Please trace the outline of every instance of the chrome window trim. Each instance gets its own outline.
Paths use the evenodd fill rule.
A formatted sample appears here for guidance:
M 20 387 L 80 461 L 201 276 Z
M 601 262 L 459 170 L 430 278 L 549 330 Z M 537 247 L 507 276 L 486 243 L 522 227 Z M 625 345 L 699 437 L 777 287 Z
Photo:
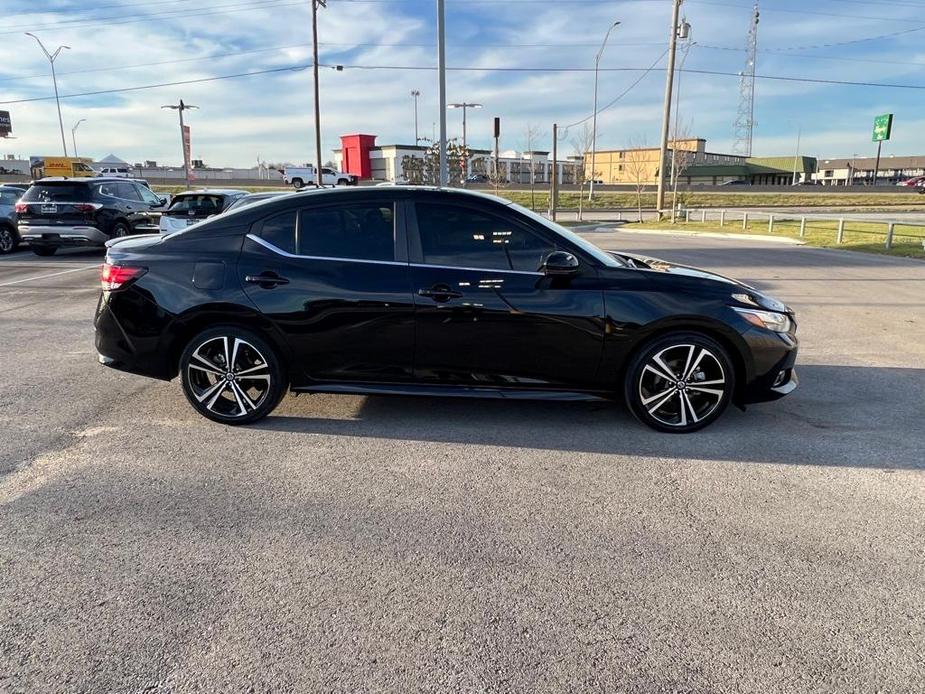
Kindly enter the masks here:
M 333 257 L 317 256 L 293 254 L 283 250 L 253 234 L 249 233 L 245 237 L 286 258 L 326 261 L 333 261 L 361 263 L 396 266 L 407 266 L 409 263 L 398 261 L 387 261 L 367 259 L 360 259 L 341 257 Z
M 434 269 L 442 269 L 478 272 L 514 274 L 536 276 L 543 276 L 544 273 L 538 272 L 522 271 L 487 268 L 481 268 L 415 263 L 409 263 L 398 261 L 388 261 L 335 257 L 316 256 L 293 254 L 283 250 L 253 234 L 249 233 L 245 237 L 273 252 L 287 258 L 326 261 L 334 261 L 399 266 L 405 266 Z

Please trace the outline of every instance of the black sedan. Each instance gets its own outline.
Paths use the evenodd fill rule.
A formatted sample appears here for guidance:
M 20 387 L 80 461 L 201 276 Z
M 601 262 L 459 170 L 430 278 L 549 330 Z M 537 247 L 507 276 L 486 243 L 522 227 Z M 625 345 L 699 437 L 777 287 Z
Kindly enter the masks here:
M 227 424 L 251 423 L 269 414 L 287 392 L 389 393 L 517 398 L 623 398 L 639 420 L 660 431 L 690 432 L 717 420 L 730 402 L 740 405 L 780 398 L 795 389 L 796 323 L 790 308 L 748 286 L 717 275 L 648 258 L 606 252 L 529 210 L 491 196 L 464 191 L 397 187 L 316 191 L 271 199 L 206 221 L 170 236 L 129 238 L 111 242 L 101 273 L 102 291 L 95 320 L 96 344 L 101 364 L 167 381 L 179 375 L 186 398 L 203 416 Z

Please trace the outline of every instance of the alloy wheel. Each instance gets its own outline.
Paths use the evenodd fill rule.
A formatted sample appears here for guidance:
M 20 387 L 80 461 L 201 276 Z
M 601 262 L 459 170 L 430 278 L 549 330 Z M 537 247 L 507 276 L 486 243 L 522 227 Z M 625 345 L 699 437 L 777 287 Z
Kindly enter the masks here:
M 254 412 L 264 404 L 271 392 L 271 369 L 265 356 L 250 342 L 235 336 L 219 336 L 206 339 L 192 351 L 187 366 L 187 380 L 191 394 L 201 406 L 221 418 L 230 419 L 244 417 Z
M 13 232 L 7 228 L 0 228 L 0 253 L 8 253 L 15 249 L 16 242 Z
M 639 403 L 652 418 L 664 426 L 682 429 L 696 425 L 711 415 L 723 404 L 727 389 L 727 375 L 720 359 L 709 349 L 701 345 L 689 344 L 676 344 L 661 350 L 650 357 L 641 371 L 638 381 Z

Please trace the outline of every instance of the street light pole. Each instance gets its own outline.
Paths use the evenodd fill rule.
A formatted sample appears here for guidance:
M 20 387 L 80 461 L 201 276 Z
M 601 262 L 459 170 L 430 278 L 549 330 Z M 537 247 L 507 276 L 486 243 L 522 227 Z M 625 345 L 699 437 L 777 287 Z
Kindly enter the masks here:
M 658 182 L 656 204 L 656 215 L 660 218 L 664 207 L 665 193 L 665 161 L 667 156 L 668 140 L 670 125 L 671 103 L 675 66 L 677 42 L 679 35 L 679 20 L 681 0 L 673 0 L 672 19 L 669 47 L 669 55 L 666 76 L 666 80 L 660 148 L 660 158 L 658 164 Z
M 73 150 L 75 158 L 79 157 L 76 142 L 76 131 L 81 123 L 87 120 L 83 118 L 77 121 L 74 125 L 71 130 L 72 134 L 72 140 Z
M 418 126 L 418 99 L 420 95 L 420 90 L 411 90 L 410 94 L 413 98 L 414 104 L 414 121 L 415 143 L 416 147 L 420 142 Z
M 595 175 L 594 171 L 596 154 L 597 122 L 598 104 L 598 90 L 599 64 L 611 32 L 622 22 L 616 21 L 608 28 L 600 48 L 595 58 L 594 89 L 592 124 L 591 158 L 590 166 L 591 180 L 589 188 L 589 195 L 588 200 L 591 201 L 593 196 Z
M 70 50 L 69 46 L 63 45 L 59 46 L 52 54 L 47 51 L 39 38 L 30 32 L 26 32 L 25 34 L 35 39 L 46 56 L 50 63 L 53 80 L 55 97 L 56 101 L 62 144 L 65 157 L 68 157 L 59 97 L 56 80 L 56 75 L 54 63 L 62 49 Z
M 792 185 L 797 185 L 798 167 L 798 161 L 800 156 L 802 128 L 798 125 L 798 130 L 796 152 L 794 159 L 793 174 Z
M 467 108 L 479 109 L 482 108 L 482 104 L 476 103 L 461 102 L 449 104 L 447 108 L 456 109 L 462 109 L 463 114 L 462 125 L 463 166 L 464 167 L 463 176 L 464 180 L 468 175 L 467 139 Z
M 178 105 L 165 105 L 160 108 L 165 109 L 177 110 L 179 113 L 179 120 L 181 139 L 181 151 L 183 156 L 185 177 L 188 190 L 190 187 L 190 162 L 187 153 L 183 112 L 192 109 L 198 109 L 198 106 L 187 104 L 180 98 Z
M 446 142 L 447 135 L 446 122 L 446 67 L 445 44 L 445 0 L 437 0 L 437 18 L 438 70 L 438 82 L 440 125 L 439 161 L 439 170 L 438 187 L 447 186 L 448 180 L 448 172 Z

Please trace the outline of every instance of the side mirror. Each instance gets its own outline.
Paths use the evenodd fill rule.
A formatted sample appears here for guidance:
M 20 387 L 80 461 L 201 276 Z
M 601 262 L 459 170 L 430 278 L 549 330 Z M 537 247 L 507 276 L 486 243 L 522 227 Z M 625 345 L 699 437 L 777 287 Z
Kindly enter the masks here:
M 578 259 L 571 253 L 564 251 L 554 251 L 548 255 L 541 269 L 547 276 L 563 276 L 572 275 L 577 273 L 580 265 Z
M 168 204 L 168 198 L 166 197 L 160 197 L 159 199 L 160 201 L 159 206 L 164 206 Z

